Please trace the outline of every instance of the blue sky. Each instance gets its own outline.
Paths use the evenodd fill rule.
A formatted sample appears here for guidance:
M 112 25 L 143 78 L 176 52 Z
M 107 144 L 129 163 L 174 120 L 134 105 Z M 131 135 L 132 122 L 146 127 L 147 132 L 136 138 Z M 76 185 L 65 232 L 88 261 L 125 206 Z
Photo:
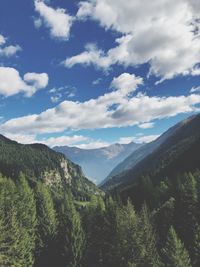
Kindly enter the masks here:
M 177 122 L 199 111 L 200 103 L 200 90 L 199 83 L 200 67 L 200 6 L 197 0 L 179 0 L 175 2 L 171 0 L 155 0 L 153 4 L 146 0 L 139 1 L 103 0 L 72 1 L 50 0 L 46 1 L 32 0 L 1 0 L 0 5 L 0 132 L 9 137 L 23 143 L 42 142 L 50 146 L 59 145 L 75 145 L 85 148 L 101 147 L 116 142 L 126 143 L 131 141 L 142 142 L 151 141 Z

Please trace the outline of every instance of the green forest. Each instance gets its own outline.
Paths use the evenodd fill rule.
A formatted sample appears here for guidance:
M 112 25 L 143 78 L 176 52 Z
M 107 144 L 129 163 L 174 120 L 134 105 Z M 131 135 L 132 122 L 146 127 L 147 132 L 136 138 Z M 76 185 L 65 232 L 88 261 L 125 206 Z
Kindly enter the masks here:
M 21 173 L 17 179 L 12 179 L 0 176 L 0 266 L 25 267 L 42 267 L 46 266 L 59 267 L 149 267 L 165 266 L 178 267 L 200 266 L 200 214 L 199 210 L 200 200 L 200 170 L 193 173 L 186 173 L 172 178 L 165 178 L 155 187 L 148 176 L 142 178 L 135 191 L 134 198 L 129 198 L 130 192 L 126 191 L 122 193 L 113 192 L 109 194 L 92 194 L 86 201 L 80 198 L 77 200 L 73 194 L 68 190 L 63 191 L 62 189 L 55 190 L 41 182 L 30 179 Z

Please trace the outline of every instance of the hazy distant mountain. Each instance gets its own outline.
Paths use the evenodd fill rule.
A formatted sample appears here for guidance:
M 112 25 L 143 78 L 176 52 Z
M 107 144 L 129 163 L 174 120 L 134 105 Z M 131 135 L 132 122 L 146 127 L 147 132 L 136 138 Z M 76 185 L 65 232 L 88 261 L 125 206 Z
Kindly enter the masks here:
M 159 177 L 177 174 L 186 171 L 192 171 L 200 167 L 200 115 L 196 115 L 182 121 L 171 128 L 162 135 L 157 140 L 145 145 L 134 152 L 113 170 L 107 179 L 102 184 L 102 188 L 105 190 L 111 189 L 115 187 L 123 188 L 132 185 L 140 176 L 148 174 L 154 179 L 159 179 Z
M 143 144 L 137 144 L 133 142 L 127 144 L 114 144 L 107 147 L 96 149 L 82 149 L 75 147 L 61 146 L 57 146 L 53 148 L 55 151 L 63 153 L 67 158 L 81 166 L 86 176 L 94 181 L 98 184 L 109 174 L 111 170 L 128 156 L 134 151 L 143 146 Z

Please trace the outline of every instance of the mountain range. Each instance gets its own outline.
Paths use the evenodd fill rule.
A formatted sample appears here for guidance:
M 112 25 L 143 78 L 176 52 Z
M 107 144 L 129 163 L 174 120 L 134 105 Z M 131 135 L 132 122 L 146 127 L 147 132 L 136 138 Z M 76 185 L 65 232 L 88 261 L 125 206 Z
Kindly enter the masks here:
M 163 177 L 176 175 L 183 172 L 192 171 L 200 167 L 200 114 L 197 114 L 182 121 L 171 128 L 162 135 L 156 140 L 143 146 L 134 152 L 114 169 L 110 174 L 107 179 L 102 182 L 101 187 L 104 190 L 110 190 L 114 188 L 123 189 L 131 186 L 143 176 L 148 174 L 153 182 Z
M 145 144 L 140 144 L 132 142 L 128 144 L 118 144 L 118 143 L 110 145 L 111 146 L 95 149 L 83 149 L 75 147 L 63 146 L 57 146 L 53 148 L 56 151 L 62 153 L 69 159 L 82 167 L 84 174 L 89 178 L 97 184 L 101 183 L 113 169 L 116 166 L 126 158 L 134 151 L 143 146 Z

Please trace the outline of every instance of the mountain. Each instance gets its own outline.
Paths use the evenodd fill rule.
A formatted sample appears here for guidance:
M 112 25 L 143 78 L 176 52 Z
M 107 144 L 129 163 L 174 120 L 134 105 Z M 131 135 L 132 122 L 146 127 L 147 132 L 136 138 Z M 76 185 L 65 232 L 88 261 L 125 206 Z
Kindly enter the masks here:
M 178 174 L 187 171 L 192 171 L 200 167 L 200 114 L 198 114 L 180 122 L 171 128 L 156 140 L 146 145 L 134 152 L 111 172 L 110 178 L 105 180 L 102 184 L 102 189 L 106 190 L 111 189 L 116 187 L 120 188 L 124 188 L 133 184 L 139 177 L 146 175 L 150 175 L 154 181 L 159 179 L 160 177 Z
M 66 159 L 64 155 L 56 152 L 45 145 L 39 144 L 23 145 L 9 139 L 2 135 L 0 135 L 0 172 L 5 176 L 15 179 L 19 176 L 20 172 L 24 173 L 28 177 L 33 180 L 42 180 L 46 184 L 50 186 L 55 186 L 58 188 L 70 188 L 74 194 L 85 194 L 94 193 L 98 190 L 96 186 L 85 177 L 81 169 L 81 167 Z
M 61 146 L 57 146 L 53 148 L 55 151 L 63 153 L 65 156 L 82 167 L 83 171 L 89 179 L 90 178 L 96 181 L 97 184 L 101 182 L 109 173 L 112 169 L 134 151 L 141 147 L 143 145 L 132 142 L 129 144 L 114 144 L 107 147 L 96 149 L 82 149 L 75 147 Z

